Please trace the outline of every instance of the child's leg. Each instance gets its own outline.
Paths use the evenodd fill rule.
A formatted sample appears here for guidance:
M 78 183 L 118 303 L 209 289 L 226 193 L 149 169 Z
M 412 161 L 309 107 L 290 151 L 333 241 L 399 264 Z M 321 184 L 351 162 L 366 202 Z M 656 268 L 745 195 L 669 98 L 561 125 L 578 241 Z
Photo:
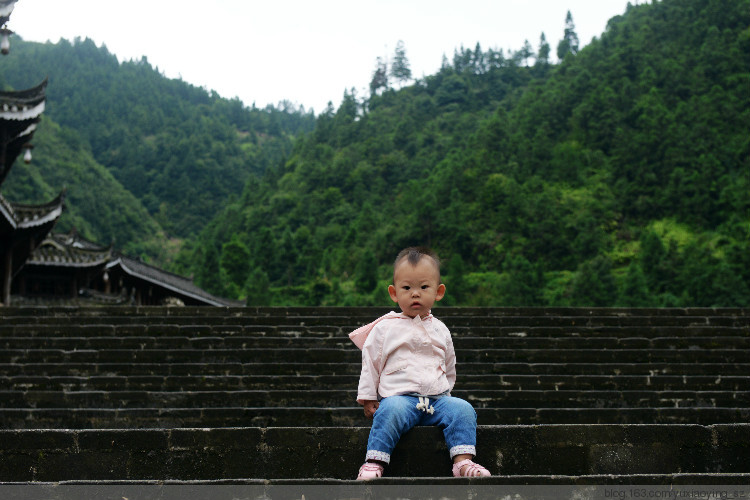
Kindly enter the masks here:
M 374 415 L 373 422 L 368 441 L 366 459 L 389 463 L 391 454 L 401 436 L 419 422 L 421 412 L 416 409 L 417 398 L 409 396 L 391 396 L 381 400 L 378 408 Z
M 477 420 L 476 413 L 471 404 L 462 399 L 448 396 L 429 401 L 434 408 L 434 412 L 425 424 L 430 425 L 436 425 L 443 429 L 444 434 L 451 458 L 463 455 L 476 456 L 476 432 Z
M 453 462 L 453 475 L 457 477 L 476 476 L 490 476 L 489 471 L 480 465 L 476 464 L 471 460 L 476 454 L 476 413 L 471 405 L 462 399 L 451 397 L 442 397 L 433 402 L 434 412 L 429 419 L 431 423 L 426 425 L 437 425 L 442 428 Z

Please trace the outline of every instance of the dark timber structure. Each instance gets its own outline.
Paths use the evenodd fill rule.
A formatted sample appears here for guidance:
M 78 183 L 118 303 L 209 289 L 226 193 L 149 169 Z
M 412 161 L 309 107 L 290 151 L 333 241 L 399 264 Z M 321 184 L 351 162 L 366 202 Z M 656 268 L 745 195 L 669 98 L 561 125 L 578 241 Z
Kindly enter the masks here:
M 0 278 L 1 276 L 0 302 L 9 306 L 11 298 L 11 284 L 14 276 L 22 267 L 28 258 L 44 239 L 53 227 L 62 213 L 63 207 L 64 191 L 57 198 L 43 205 L 28 205 L 9 202 L 0 193 Z M 4 181 L 17 157 L 26 148 L 30 147 L 29 142 L 33 136 L 45 106 L 45 93 L 47 80 L 33 88 L 21 91 L 12 91 L 0 92 L 0 185 Z
M 64 192 L 55 199 L 45 205 L 27 205 L 9 202 L 0 193 L 0 303 L 10 306 L 12 281 L 14 276 L 22 267 L 29 256 L 47 235 L 62 214 Z M 30 156 L 25 161 L 30 161 L 31 140 L 45 108 L 47 79 L 37 86 L 26 90 L 0 92 L 0 187 L 6 178 L 17 157 L 25 149 Z M 6 26 L 17 0 L 0 0 L 0 30 L 2 53 L 7 55 L 9 48 L 8 36 L 12 33 Z

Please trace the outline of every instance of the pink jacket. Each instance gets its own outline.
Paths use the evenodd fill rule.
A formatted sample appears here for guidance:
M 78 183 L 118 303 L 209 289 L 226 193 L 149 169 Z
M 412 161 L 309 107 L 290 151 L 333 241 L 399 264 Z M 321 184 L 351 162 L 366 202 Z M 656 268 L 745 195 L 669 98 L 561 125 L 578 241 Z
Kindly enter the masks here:
M 382 397 L 410 393 L 415 393 L 426 396 L 436 395 L 452 390 L 456 379 L 455 363 L 456 357 L 450 333 L 447 327 L 439 320 L 430 315 L 423 320 L 419 316 L 411 318 L 402 313 L 391 312 L 351 333 L 350 338 L 362 351 L 362 367 L 358 390 L 357 403 L 362 404 L 367 400 L 378 400 L 378 394 Z

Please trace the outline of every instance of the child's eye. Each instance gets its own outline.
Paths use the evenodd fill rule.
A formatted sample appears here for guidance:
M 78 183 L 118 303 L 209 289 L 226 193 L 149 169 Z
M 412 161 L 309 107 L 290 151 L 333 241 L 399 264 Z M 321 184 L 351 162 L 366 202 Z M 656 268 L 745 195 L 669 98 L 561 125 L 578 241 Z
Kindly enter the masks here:
M 423 290 L 428 288 L 430 286 L 426 285 L 422 285 L 422 287 L 421 287 Z
M 409 290 L 410 288 L 410 286 L 403 286 L 404 291 L 405 290 Z

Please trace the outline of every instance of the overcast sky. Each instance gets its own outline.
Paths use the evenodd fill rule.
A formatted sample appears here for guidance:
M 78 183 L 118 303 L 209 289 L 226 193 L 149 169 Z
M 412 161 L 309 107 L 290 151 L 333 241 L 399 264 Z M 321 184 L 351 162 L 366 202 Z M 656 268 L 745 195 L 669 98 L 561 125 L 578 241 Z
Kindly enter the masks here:
M 288 100 L 320 113 L 330 100 L 337 108 L 346 89 L 355 88 L 359 97 L 366 95 L 377 57 L 390 58 L 398 41 L 403 40 L 414 78 L 436 73 L 445 54 L 451 61 L 455 49 L 462 46 L 473 49 L 478 41 L 483 49 L 519 50 L 527 38 L 536 51 L 543 31 L 554 53 L 558 42 L 562 38 L 566 13 L 570 9 L 582 47 L 603 32 L 609 19 L 625 12 L 627 0 L 245 0 L 18 0 L 7 26 L 26 40 L 44 42 L 87 37 L 108 48 L 121 61 L 145 57 L 169 78 L 179 78 L 229 98 L 238 97 L 246 104 L 260 107 Z

